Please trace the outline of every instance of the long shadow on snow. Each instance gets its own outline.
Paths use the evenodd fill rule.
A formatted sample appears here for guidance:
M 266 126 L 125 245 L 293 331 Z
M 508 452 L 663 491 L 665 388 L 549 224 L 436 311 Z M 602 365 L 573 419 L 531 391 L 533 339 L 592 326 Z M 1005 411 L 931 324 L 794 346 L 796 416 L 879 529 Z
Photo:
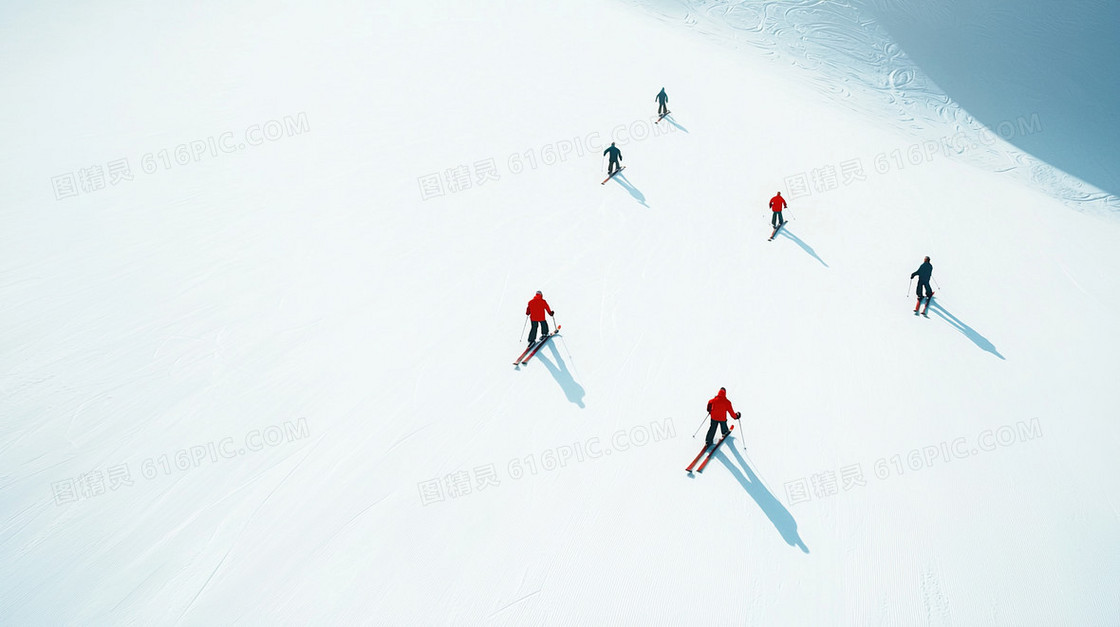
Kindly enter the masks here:
M 1005 359 L 991 342 L 968 325 L 964 323 L 942 307 L 938 301 L 930 300 L 930 307 L 937 315 L 950 324 L 968 338 L 980 348 L 994 355 L 1004 361 Z
M 667 121 L 675 127 L 683 132 L 688 133 L 688 130 L 679 124 L 672 118 L 672 114 L 670 113 L 663 118 L 663 120 Z
M 779 236 L 784 236 L 792 240 L 805 251 L 827 268 L 828 264 L 818 255 L 813 248 L 797 237 L 788 231 L 788 226 L 784 226 L 778 233 Z
M 649 206 L 644 195 L 636 188 L 625 179 L 625 175 L 618 173 L 612 180 L 620 185 L 629 192 L 632 197 L 636 199 L 639 203 L 648 208 Z
M 543 352 L 538 352 L 537 356 L 542 363 L 561 387 L 569 401 L 577 405 L 581 408 L 586 408 L 583 400 L 585 393 L 584 388 L 576 382 L 554 344 L 555 338 L 548 342 L 547 346 L 556 360 L 555 364 L 546 357 Z
M 806 554 L 810 551 L 798 534 L 796 522 L 792 515 L 766 487 L 755 474 L 734 445 L 734 438 L 730 438 L 714 455 L 727 468 L 759 506 L 770 520 L 787 544 L 798 547 Z M 734 465 L 724 452 L 729 450 L 728 445 L 732 445 L 729 449 L 743 470 Z

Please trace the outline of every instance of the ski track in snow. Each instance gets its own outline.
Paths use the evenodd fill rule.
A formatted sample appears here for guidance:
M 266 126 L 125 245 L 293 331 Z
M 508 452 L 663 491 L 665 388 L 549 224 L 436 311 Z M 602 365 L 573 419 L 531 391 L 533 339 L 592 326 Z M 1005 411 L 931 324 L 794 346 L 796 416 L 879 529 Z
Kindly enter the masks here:
M 319 436 L 312 445 L 301 451 L 296 451 L 277 460 L 273 465 L 257 474 L 258 478 L 266 474 L 268 470 L 281 464 L 294 455 L 302 453 L 300 458 L 258 503 L 250 515 L 246 516 L 238 533 L 199 588 L 186 604 L 177 618 L 174 624 L 181 624 L 185 619 L 187 615 L 217 574 L 229 556 L 237 546 L 245 532 L 254 521 L 261 510 L 286 483 L 315 450 L 323 440 L 323 436 Z M 195 512 L 191 519 L 200 515 L 204 511 L 200 509 Z M 185 527 L 190 520 L 187 520 L 180 528 Z M 216 528 L 212 535 L 217 532 Z

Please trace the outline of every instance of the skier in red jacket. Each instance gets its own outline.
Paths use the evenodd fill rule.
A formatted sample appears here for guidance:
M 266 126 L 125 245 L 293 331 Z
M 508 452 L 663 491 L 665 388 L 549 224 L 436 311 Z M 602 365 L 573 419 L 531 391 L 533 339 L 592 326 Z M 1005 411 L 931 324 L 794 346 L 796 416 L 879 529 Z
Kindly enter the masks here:
M 785 221 L 781 212 L 786 207 L 786 203 L 779 190 L 774 198 L 769 201 L 769 206 L 773 212 L 772 217 L 772 225 L 776 228 L 782 225 Z
M 554 315 L 554 311 L 550 307 L 544 299 L 541 291 L 537 291 L 533 299 L 528 302 L 526 313 L 530 318 L 532 325 L 528 340 L 530 346 L 536 341 L 538 325 L 540 326 L 542 338 L 549 336 L 549 329 L 545 314 Z
M 721 387 L 719 391 L 715 397 L 708 401 L 707 408 L 711 418 L 711 423 L 706 438 L 706 447 L 712 447 L 714 436 L 718 425 L 722 429 L 722 433 L 725 437 L 730 431 L 726 423 L 728 415 L 737 420 L 741 417 L 740 413 L 735 412 L 731 402 L 726 395 L 726 389 Z

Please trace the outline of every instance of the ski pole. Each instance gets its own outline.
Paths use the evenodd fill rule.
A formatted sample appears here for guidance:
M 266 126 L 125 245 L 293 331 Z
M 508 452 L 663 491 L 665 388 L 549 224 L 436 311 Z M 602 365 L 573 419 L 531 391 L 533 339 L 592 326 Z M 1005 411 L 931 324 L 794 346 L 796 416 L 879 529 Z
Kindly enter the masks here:
M 529 317 L 530 316 L 526 315 L 525 320 L 521 334 L 519 338 L 519 342 L 523 340 L 524 338 L 524 333 L 528 323 Z
M 932 275 L 931 278 L 933 281 L 935 286 L 936 286 L 938 291 L 941 291 L 941 289 L 939 285 L 936 280 L 937 279 L 932 279 Z
M 709 416 L 710 416 L 710 411 L 705 417 L 705 419 L 694 433 L 692 437 L 695 438 L 696 436 L 703 427 L 705 423 L 704 421 L 707 421 Z
M 914 277 L 912 276 L 908 285 L 908 289 L 907 296 L 908 298 L 911 288 L 912 290 L 913 281 Z

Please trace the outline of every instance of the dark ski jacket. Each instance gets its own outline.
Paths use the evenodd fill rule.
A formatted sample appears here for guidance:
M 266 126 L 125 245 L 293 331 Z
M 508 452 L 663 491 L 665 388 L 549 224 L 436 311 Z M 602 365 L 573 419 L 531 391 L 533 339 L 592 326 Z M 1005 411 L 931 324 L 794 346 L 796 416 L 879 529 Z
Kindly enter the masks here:
M 545 321 L 545 314 L 553 315 L 553 312 L 548 304 L 544 299 L 543 296 L 538 294 L 527 304 L 526 315 L 529 315 L 531 320 L 536 322 Z
M 727 420 L 728 415 L 735 418 L 736 414 L 731 402 L 726 396 L 726 391 L 722 388 L 716 396 L 708 402 L 707 408 L 710 413 L 712 420 L 723 422 Z
M 610 155 L 610 161 L 613 162 L 621 161 L 622 156 L 621 152 L 618 148 L 614 146 L 610 146 L 604 151 L 603 155 Z
M 911 279 L 918 275 L 921 283 L 928 283 L 931 277 L 933 270 L 932 264 L 928 262 L 924 262 L 911 276 Z
M 668 100 L 668 95 L 663 88 L 656 96 L 656 100 L 661 104 L 666 104 Z

